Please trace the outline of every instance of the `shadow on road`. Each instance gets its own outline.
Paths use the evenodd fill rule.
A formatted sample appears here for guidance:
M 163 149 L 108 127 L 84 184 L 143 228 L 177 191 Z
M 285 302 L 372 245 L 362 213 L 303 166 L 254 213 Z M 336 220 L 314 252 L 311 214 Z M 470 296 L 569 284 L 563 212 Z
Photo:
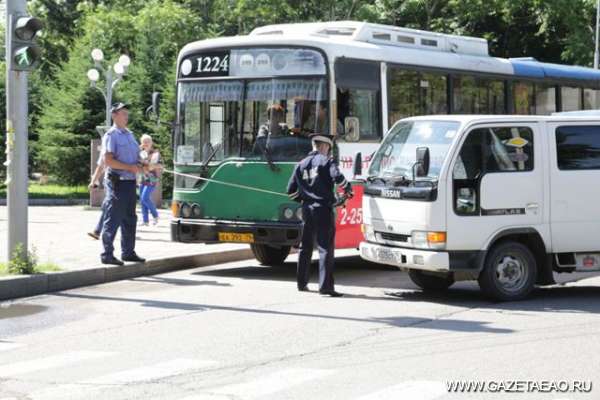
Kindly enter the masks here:
M 350 294 L 346 294 L 345 298 L 355 298 L 369 300 L 390 300 L 435 303 L 445 305 L 466 307 L 529 312 L 560 312 L 583 313 L 600 313 L 600 287 L 588 286 L 578 286 L 570 284 L 536 288 L 525 301 L 501 303 L 488 300 L 480 290 L 476 282 L 459 282 L 446 291 L 423 291 L 418 288 L 408 279 L 407 275 L 394 268 L 367 262 L 356 256 L 336 258 L 336 284 L 355 287 L 382 288 L 384 297 Z M 232 277 L 251 280 L 282 281 L 296 282 L 296 265 L 292 262 L 287 262 L 283 265 L 272 267 L 254 265 L 205 271 L 195 271 L 193 275 L 221 277 Z M 318 265 L 313 261 L 311 280 L 313 286 L 318 278 Z
M 495 328 L 486 326 L 487 322 L 480 321 L 462 320 L 448 318 L 440 319 L 405 317 L 391 317 L 357 318 L 313 313 L 291 312 L 253 308 L 177 302 L 150 300 L 120 297 L 114 297 L 75 293 L 59 293 L 52 295 L 58 297 L 104 301 L 135 303 L 139 304 L 143 307 L 150 307 L 175 310 L 198 312 L 217 311 L 237 313 L 249 313 L 259 315 L 290 317 L 313 318 L 342 321 L 379 324 L 402 328 L 417 328 L 448 331 L 490 333 L 510 333 L 515 331 L 509 329 Z
M 138 278 L 133 278 L 132 281 L 144 283 L 152 283 L 167 284 L 179 286 L 212 286 L 227 287 L 231 287 L 232 285 L 228 283 L 222 283 L 215 281 L 201 281 L 186 279 L 169 278 L 161 276 L 146 276 Z

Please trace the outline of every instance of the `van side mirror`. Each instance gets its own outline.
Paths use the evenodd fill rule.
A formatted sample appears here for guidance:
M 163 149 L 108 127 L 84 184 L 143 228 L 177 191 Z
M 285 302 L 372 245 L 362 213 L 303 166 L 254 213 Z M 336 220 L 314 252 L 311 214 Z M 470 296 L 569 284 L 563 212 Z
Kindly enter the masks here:
M 415 163 L 416 171 L 416 177 L 425 177 L 429 174 L 430 160 L 430 152 L 428 147 L 420 147 L 416 149 L 416 165 Z
M 362 175 L 362 156 L 361 152 L 357 152 L 354 157 L 353 164 L 353 175 L 354 177 Z

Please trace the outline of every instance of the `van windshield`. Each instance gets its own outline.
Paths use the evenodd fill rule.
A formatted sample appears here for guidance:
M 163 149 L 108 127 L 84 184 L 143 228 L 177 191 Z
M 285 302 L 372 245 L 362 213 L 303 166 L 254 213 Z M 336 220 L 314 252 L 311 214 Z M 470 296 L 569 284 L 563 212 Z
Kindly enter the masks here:
M 391 178 L 401 178 L 412 179 L 412 168 L 416 161 L 416 148 L 421 147 L 428 147 L 430 151 L 430 164 L 429 173 L 426 179 L 437 180 L 442 166 L 451 144 L 459 129 L 461 123 L 454 121 L 409 121 L 398 123 L 386 137 L 377 151 L 369 170 L 369 176 L 386 179 Z

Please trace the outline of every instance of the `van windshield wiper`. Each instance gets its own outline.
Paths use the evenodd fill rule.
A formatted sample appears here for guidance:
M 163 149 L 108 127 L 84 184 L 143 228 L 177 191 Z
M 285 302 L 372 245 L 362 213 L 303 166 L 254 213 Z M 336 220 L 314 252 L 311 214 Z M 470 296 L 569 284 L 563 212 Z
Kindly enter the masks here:
M 384 178 L 377 176 L 370 176 L 368 177 L 367 178 L 367 182 L 372 183 L 378 181 L 384 184 L 384 185 L 388 183 L 387 182 Z

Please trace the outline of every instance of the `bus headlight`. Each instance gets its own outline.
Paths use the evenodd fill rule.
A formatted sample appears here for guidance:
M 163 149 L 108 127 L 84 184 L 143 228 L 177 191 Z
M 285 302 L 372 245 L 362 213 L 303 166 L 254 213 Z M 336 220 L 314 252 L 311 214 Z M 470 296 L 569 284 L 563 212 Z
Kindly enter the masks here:
M 413 231 L 411 236 L 411 240 L 414 247 L 419 248 L 426 249 L 441 250 L 445 249 L 446 245 L 446 238 L 447 240 L 446 232 L 417 231 Z
M 190 218 L 192 215 L 192 207 L 188 204 L 183 202 L 180 208 L 180 214 L 182 218 Z
M 302 209 L 300 206 L 296 211 L 296 216 L 298 220 L 302 220 Z
M 364 236 L 366 241 L 373 242 L 377 242 L 375 232 L 372 225 L 362 224 L 361 226 L 361 230 Z
M 201 208 L 199 205 L 194 203 L 191 208 L 191 213 L 194 218 L 200 218 L 202 217 L 202 213 Z
M 288 219 L 292 219 L 294 216 L 294 211 L 290 208 L 285 208 L 283 211 L 284 218 L 290 220 Z

